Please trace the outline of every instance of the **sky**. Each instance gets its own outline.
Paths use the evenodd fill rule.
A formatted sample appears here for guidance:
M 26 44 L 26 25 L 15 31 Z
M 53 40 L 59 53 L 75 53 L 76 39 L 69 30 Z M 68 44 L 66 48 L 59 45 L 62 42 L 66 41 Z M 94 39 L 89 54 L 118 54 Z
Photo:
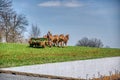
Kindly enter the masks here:
M 34 24 L 39 26 L 41 31 L 41 37 L 46 34 L 47 34 L 48 31 L 51 31 L 52 34 L 69 34 L 70 36 L 70 38 L 68 42 L 68 45 L 72 46 L 76 45 L 77 42 L 84 37 L 92 38 L 96 38 L 101 40 L 103 42 L 104 46 L 109 46 L 113 48 L 120 48 L 120 22 L 120 11 L 119 13 L 120 7 L 119 9 L 120 1 L 118 0 L 12 0 L 13 4 L 13 7 L 16 12 L 20 14 L 24 14 L 26 17 L 30 25 L 26 26 L 28 32 L 24 33 L 25 37 L 28 37 L 29 35 L 31 25 Z

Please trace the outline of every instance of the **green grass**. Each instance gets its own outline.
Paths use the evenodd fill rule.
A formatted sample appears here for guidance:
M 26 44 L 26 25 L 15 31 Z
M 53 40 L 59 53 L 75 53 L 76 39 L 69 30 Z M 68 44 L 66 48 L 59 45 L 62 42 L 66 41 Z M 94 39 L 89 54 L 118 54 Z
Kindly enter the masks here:
M 91 59 L 96 58 L 111 57 L 116 56 L 120 56 L 120 49 L 110 48 L 98 48 L 82 47 L 74 46 L 70 46 L 63 48 L 54 47 L 50 48 L 49 47 L 43 48 L 30 48 L 29 45 L 21 44 L 5 43 L 0 43 L 0 68 L 5 67 L 21 66 L 25 65 L 42 64 L 46 63 L 61 62 L 67 61 L 80 60 Z

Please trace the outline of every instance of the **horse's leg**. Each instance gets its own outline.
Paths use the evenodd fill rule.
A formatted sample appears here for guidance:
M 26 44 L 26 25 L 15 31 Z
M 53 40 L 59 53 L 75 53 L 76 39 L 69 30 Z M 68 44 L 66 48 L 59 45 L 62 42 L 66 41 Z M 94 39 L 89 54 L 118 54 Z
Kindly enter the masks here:
M 66 48 L 66 43 L 65 42 L 63 43 Z
M 62 40 L 61 45 L 61 47 L 64 47 L 64 42 Z
M 57 48 L 59 45 L 57 40 L 56 43 Z
M 62 40 L 60 43 L 60 47 L 62 47 Z
M 67 42 L 65 42 L 65 47 L 67 47 Z
M 67 42 L 65 40 L 65 46 L 67 46 Z
M 50 47 L 54 46 L 53 45 L 52 41 L 50 41 Z
M 60 47 L 60 41 L 58 41 L 58 47 Z
M 58 42 L 57 39 L 55 45 L 56 43 L 56 48 L 58 46 Z
M 50 46 L 50 41 L 48 41 L 48 45 L 50 48 L 51 44 Z

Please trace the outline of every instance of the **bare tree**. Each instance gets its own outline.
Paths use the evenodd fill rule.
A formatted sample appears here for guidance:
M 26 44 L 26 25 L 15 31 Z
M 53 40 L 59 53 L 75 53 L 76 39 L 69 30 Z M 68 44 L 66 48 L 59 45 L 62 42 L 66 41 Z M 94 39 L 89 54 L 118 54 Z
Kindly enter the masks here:
M 27 21 L 25 16 L 24 15 L 20 15 L 14 14 L 11 19 L 11 29 L 10 33 L 13 35 L 11 35 L 12 39 L 12 42 L 16 42 L 16 39 L 17 41 L 20 37 L 22 35 L 20 34 L 24 32 L 26 28 L 25 27 L 27 24 L 28 26 L 28 21 Z
M 8 38 L 11 26 L 11 22 L 10 24 L 11 19 L 11 15 L 12 13 L 5 12 L 1 14 L 2 18 L 2 21 L 1 26 L 4 31 L 6 39 L 6 42 L 8 42 Z
M 81 39 L 81 41 L 80 39 L 76 45 L 79 46 L 92 47 L 99 47 L 97 48 L 103 47 L 103 44 L 100 39 L 95 38 L 91 39 L 89 39 L 86 37 L 84 38 Z
M 11 0 L 0 0 L 0 13 L 4 12 L 6 10 L 10 9 L 12 5 L 12 4 Z
M 11 6 L 12 6 L 11 2 L 12 4 L 11 0 L 0 0 L 0 39 L 2 39 L 3 33 L 4 27 L 3 29 L 4 25 L 2 14 L 5 13 L 9 13 L 10 10 L 11 12 Z
M 41 31 L 40 33 L 40 29 L 36 24 L 36 26 L 32 24 L 31 28 L 31 32 L 30 33 L 32 37 L 37 38 L 39 35 L 40 37 Z
M 13 3 L 9 0 L 0 0 L 0 28 L 4 33 L 5 39 L 6 37 L 6 42 L 16 42 L 16 39 L 18 39 L 22 32 L 25 31 L 25 26 L 29 24 L 28 23 L 25 16 L 21 14 L 20 15 L 18 14 L 14 11 L 13 10 L 11 7 L 13 5 L 10 3 Z
M 1 34 L 2 37 L 4 33 L 5 38 L 6 36 L 6 42 L 7 40 L 8 34 L 10 26 L 9 22 L 10 20 L 10 14 L 12 14 L 12 12 L 13 12 L 11 7 L 12 5 L 12 4 L 11 0 L 0 0 L 0 28 L 1 30 L 0 31 L 2 31 Z
M 87 46 L 85 47 L 89 46 L 89 39 L 86 37 L 82 38 L 82 39 L 78 41 L 77 46 Z
M 12 12 L 12 7 L 11 9 L 12 4 L 11 0 L 0 0 L 0 24 L 1 22 L 0 26 L 1 26 L 3 22 L 1 21 L 3 21 L 2 16 L 3 14 L 7 13 Z
M 100 39 L 94 38 L 92 39 L 90 39 L 89 42 L 89 47 L 99 47 L 97 48 L 102 47 L 103 47 L 103 44 Z

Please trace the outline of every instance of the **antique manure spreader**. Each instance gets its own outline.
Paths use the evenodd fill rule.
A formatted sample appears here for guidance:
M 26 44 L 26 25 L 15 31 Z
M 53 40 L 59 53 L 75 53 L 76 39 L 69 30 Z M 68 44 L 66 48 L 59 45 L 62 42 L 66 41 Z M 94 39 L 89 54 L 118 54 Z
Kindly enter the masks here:
M 48 46 L 48 39 L 46 38 L 30 38 L 29 43 L 30 47 L 41 47 L 46 48 L 44 47 Z

